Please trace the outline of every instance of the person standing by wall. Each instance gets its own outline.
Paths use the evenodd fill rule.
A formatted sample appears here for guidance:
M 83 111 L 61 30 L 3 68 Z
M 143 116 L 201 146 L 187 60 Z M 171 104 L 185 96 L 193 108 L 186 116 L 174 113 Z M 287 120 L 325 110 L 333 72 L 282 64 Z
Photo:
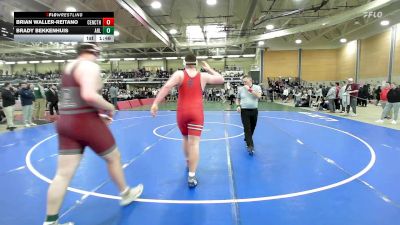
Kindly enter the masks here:
M 30 88 L 30 86 L 26 83 L 28 82 L 24 82 L 22 83 L 21 84 L 21 88 L 19 92 L 20 97 L 21 101 L 22 108 L 23 114 L 23 119 L 25 127 L 28 127 L 36 125 L 36 124 L 32 122 L 33 104 L 33 103 L 35 100 L 35 96 L 33 92 Z
M 348 81 L 348 83 L 345 90 L 350 96 L 350 102 L 348 106 L 347 104 L 347 111 L 346 109 L 347 114 L 345 115 L 349 115 L 350 110 L 350 106 L 352 109 L 352 114 L 351 112 L 350 116 L 357 116 L 356 111 L 357 104 L 357 100 L 359 89 L 359 85 L 355 83 L 354 84 L 353 78 L 349 78 Z
M 117 106 L 118 91 L 119 91 L 115 84 L 112 84 L 112 85 L 109 92 L 111 100 L 111 103 L 115 106 Z
M 14 89 L 9 82 L 4 84 L 4 89 L 2 90 L 1 95 L 3 102 L 3 111 L 5 114 L 7 121 L 7 129 L 11 131 L 12 131 L 17 128 L 14 124 L 14 114 L 15 96 Z
M 56 85 L 52 85 L 48 91 L 47 90 L 46 96 L 47 100 L 50 104 L 49 105 L 50 115 L 53 116 L 54 114 L 54 110 L 55 110 L 57 115 L 59 115 L 58 104 L 59 99 L 58 94 L 58 93 Z
M 400 106 L 400 87 L 396 87 L 396 86 L 393 82 L 391 85 L 391 88 L 387 94 L 387 99 L 388 101 L 381 115 L 381 118 L 375 122 L 379 123 L 383 123 L 385 121 L 382 119 L 386 118 L 386 117 L 393 108 L 393 119 L 391 123 L 393 124 L 397 124 L 397 120 Z
M 331 113 L 334 113 L 335 111 L 335 107 L 336 109 L 335 105 L 336 93 L 336 87 L 334 86 L 332 86 L 329 90 L 326 96 L 327 101 L 328 99 L 329 105 L 329 109 Z
M 35 96 L 34 109 L 35 107 L 34 114 L 34 118 L 37 120 L 43 120 L 45 115 L 46 103 L 46 101 L 45 96 L 46 98 L 44 87 L 43 87 L 41 82 L 40 82 L 35 86 L 31 85 Z
M 386 82 L 383 87 L 382 91 L 380 93 L 380 99 L 382 110 L 384 110 L 386 105 L 388 102 L 387 95 L 390 90 L 391 90 L 391 86 L 390 83 Z M 389 110 L 384 118 L 389 119 L 393 118 L 392 117 L 392 110 Z
M 254 150 L 254 146 L 253 137 L 254 131 L 256 127 L 258 115 L 258 102 L 261 97 L 262 93 L 261 87 L 253 84 L 251 76 L 243 76 L 243 82 L 244 86 L 239 88 L 236 101 L 237 106 L 237 110 L 241 115 L 242 124 L 243 124 L 248 153 L 253 156 Z

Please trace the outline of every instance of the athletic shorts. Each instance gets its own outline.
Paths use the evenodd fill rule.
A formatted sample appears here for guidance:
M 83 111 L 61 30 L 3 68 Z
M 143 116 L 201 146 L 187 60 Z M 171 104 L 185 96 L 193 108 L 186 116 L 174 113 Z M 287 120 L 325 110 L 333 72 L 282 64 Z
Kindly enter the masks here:
M 185 109 L 183 110 L 178 110 L 177 113 L 177 118 L 178 126 L 183 136 L 189 136 L 187 135 L 197 136 L 201 136 L 202 130 L 203 130 L 204 120 L 204 116 L 203 109 Z
M 83 154 L 85 147 L 89 147 L 98 155 L 103 156 L 113 151 L 116 147 L 115 140 L 110 130 L 97 113 L 83 113 L 85 114 L 71 115 L 61 115 L 56 125 L 59 143 L 59 154 L 64 155 Z

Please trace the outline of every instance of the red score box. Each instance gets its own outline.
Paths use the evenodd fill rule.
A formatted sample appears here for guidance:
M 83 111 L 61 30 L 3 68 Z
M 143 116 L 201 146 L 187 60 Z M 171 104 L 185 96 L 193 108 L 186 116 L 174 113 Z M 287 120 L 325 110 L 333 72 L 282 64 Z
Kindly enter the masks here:
M 103 26 L 114 26 L 114 18 L 103 18 Z

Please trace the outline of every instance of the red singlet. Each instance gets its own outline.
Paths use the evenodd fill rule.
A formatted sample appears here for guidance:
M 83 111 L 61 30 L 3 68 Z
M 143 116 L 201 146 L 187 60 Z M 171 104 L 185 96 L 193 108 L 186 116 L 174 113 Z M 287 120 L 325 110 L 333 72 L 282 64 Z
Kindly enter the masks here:
M 203 99 L 203 91 L 201 85 L 201 74 L 199 71 L 195 77 L 191 78 L 184 69 L 184 76 L 183 81 L 179 88 L 179 91 L 177 107 L 177 119 L 178 125 L 182 135 L 187 136 L 187 135 L 200 136 L 203 128 L 204 122 Z

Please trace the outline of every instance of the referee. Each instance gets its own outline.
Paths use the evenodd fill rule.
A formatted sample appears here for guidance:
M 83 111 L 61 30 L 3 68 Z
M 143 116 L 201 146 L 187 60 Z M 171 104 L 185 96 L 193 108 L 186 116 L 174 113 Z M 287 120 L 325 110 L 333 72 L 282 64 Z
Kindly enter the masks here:
M 243 82 L 244 86 L 239 88 L 236 101 L 237 107 L 237 111 L 241 113 L 242 124 L 243 124 L 248 153 L 253 156 L 254 150 L 254 145 L 252 137 L 257 123 L 258 111 L 258 100 L 262 97 L 262 92 L 261 87 L 252 83 L 252 78 L 249 76 L 243 76 Z

